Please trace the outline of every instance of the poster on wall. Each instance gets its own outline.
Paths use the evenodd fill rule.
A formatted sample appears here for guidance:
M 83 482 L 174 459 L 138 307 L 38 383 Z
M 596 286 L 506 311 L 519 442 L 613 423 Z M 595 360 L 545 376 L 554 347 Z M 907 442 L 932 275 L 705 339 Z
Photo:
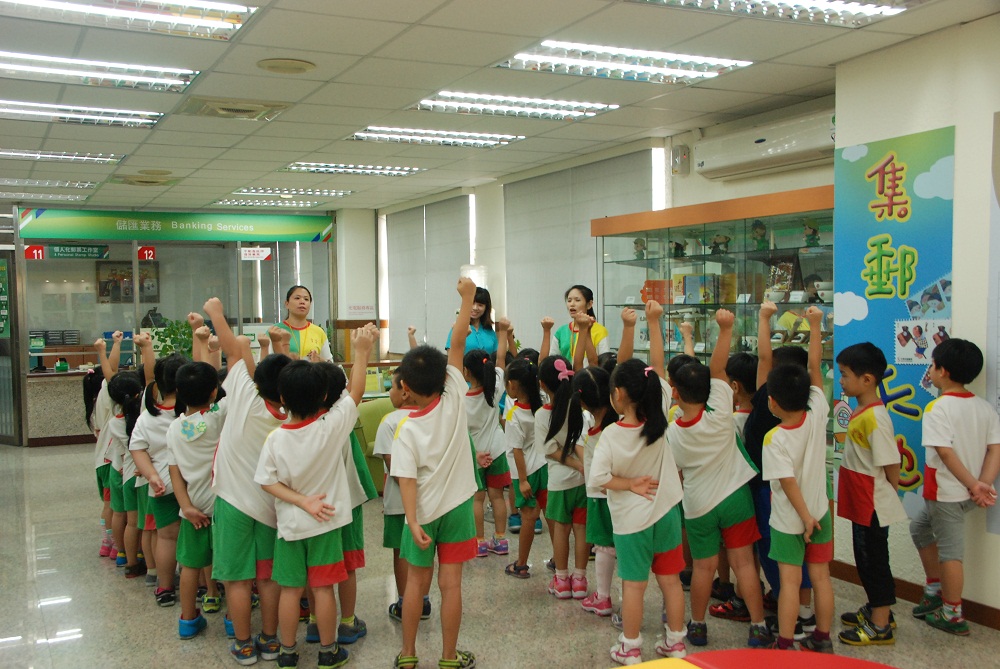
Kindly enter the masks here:
M 984 348 L 987 379 L 987 397 L 993 404 L 995 409 L 1000 410 L 1000 332 L 1000 275 L 1000 227 L 1000 112 L 994 113 L 992 148 L 990 210 L 990 263 L 989 272 L 990 282 L 988 303 L 991 307 L 988 311 L 988 341 L 991 345 Z M 987 531 L 1000 535 L 1000 507 L 995 506 L 987 511 Z M 1000 485 L 999 479 L 995 485 Z
M 891 417 L 902 459 L 900 489 L 906 509 L 911 516 L 922 507 L 924 449 L 921 444 L 921 419 L 926 406 L 938 396 L 928 376 L 932 349 L 950 336 L 954 166 L 954 127 L 950 127 L 838 149 L 835 155 L 834 281 L 835 355 L 849 345 L 870 340 L 884 352 L 889 365 L 880 392 Z M 855 400 L 841 395 L 835 404 L 835 449 L 840 452 Z M 839 375 L 835 366 L 835 400 L 840 392 Z

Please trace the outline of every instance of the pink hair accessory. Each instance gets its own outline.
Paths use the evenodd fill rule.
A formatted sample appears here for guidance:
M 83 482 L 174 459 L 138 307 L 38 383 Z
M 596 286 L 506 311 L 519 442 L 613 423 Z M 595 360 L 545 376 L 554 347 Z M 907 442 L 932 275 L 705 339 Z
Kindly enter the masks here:
M 559 372 L 557 377 L 559 381 L 564 381 L 574 376 L 574 372 L 572 369 L 568 368 L 565 361 L 558 358 L 554 363 L 555 369 Z
M 653 367 L 651 366 L 647 366 L 644 370 L 644 374 L 648 377 L 650 373 L 655 371 Z

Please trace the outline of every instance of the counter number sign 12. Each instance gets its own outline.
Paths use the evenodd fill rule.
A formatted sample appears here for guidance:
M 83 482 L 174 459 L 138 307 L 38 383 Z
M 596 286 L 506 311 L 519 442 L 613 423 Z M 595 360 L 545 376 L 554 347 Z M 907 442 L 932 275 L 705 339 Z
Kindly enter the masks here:
M 139 246 L 138 249 L 138 260 L 143 261 L 151 261 L 156 259 L 156 250 L 154 246 Z

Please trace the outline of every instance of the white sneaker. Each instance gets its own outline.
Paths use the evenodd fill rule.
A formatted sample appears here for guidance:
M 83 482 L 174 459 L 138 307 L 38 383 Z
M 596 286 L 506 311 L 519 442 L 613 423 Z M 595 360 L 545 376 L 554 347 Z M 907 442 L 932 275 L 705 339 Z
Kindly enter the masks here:
M 659 637 L 654 651 L 659 655 L 664 657 L 681 659 L 687 655 L 685 642 L 681 641 L 670 646 L 664 637 Z
M 484 511 L 484 521 L 495 525 L 495 522 L 493 508 L 491 504 L 486 504 Z
M 637 665 L 642 663 L 641 651 L 640 647 L 628 648 L 624 642 L 619 642 L 611 648 L 610 653 L 611 660 L 623 665 Z

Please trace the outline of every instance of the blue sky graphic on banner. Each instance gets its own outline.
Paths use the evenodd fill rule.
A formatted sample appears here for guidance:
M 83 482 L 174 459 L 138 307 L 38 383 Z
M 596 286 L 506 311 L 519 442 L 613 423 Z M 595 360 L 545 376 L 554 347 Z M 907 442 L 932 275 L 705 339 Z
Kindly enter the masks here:
M 927 374 L 934 346 L 950 336 L 954 166 L 954 127 L 946 128 L 838 149 L 835 156 L 834 273 L 835 355 L 849 345 L 869 340 L 883 350 L 889 365 L 881 393 L 892 420 L 903 460 L 899 486 L 909 515 L 922 506 L 919 489 L 923 483 L 924 450 L 921 444 L 921 419 L 925 406 L 937 396 Z M 837 451 L 841 450 L 847 422 L 856 402 L 840 395 L 839 376 L 835 367 L 835 435 Z

